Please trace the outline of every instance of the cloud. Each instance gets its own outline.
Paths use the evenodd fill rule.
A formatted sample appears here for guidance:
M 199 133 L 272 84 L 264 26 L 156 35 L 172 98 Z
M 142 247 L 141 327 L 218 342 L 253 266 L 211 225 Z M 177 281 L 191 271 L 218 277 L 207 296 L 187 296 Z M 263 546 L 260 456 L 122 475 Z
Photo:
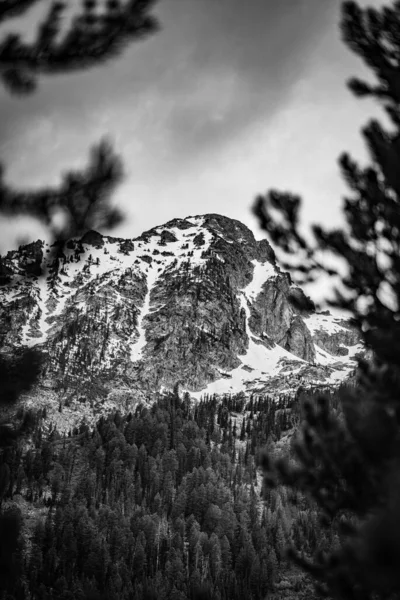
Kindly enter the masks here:
M 234 0 L 186 0 L 184 15 L 170 26 L 175 39 L 182 38 L 170 55 L 175 58 L 178 46 L 185 58 L 181 60 L 177 71 L 172 67 L 165 77 L 161 92 L 168 96 L 171 91 L 176 97 L 171 113 L 168 127 L 175 150 L 185 156 L 193 152 L 200 152 L 216 145 L 225 143 L 251 124 L 262 113 L 268 113 L 271 119 L 285 103 L 290 92 L 306 65 L 316 39 L 323 33 L 333 9 L 332 3 L 325 0 L 285 0 L 278 3 L 267 0 L 254 0 L 250 3 Z M 166 18 L 166 28 L 182 6 L 182 0 L 171 0 Z
M 17 99 L 0 90 L 0 107 L 2 114 L 0 126 L 1 152 L 12 160 L 19 156 L 25 145 L 26 137 L 37 136 L 37 146 L 48 143 L 48 136 L 42 130 L 45 119 L 54 124 L 55 130 L 51 137 L 68 135 L 70 128 L 80 130 L 82 138 L 92 140 L 106 114 L 115 113 L 109 124 L 115 136 L 121 137 L 119 130 L 136 118 L 136 114 L 146 117 L 148 113 L 158 113 L 149 127 L 150 141 L 157 125 L 170 149 L 180 159 L 224 143 L 253 121 L 261 111 L 268 111 L 271 117 L 285 101 L 285 97 L 304 66 L 314 38 L 323 30 L 324 20 L 331 11 L 332 3 L 327 0 L 252 0 L 246 3 L 241 0 L 165 0 L 157 6 L 163 28 L 162 32 L 144 42 L 133 44 L 121 59 L 84 73 L 43 78 L 36 94 L 28 98 Z M 48 171 L 51 167 L 47 158 L 43 166 Z M 147 131 L 139 132 L 145 139 Z
M 87 163 L 88 148 L 105 134 L 110 134 L 123 157 L 128 178 L 116 195 L 116 201 L 129 213 L 120 235 L 131 236 L 171 217 L 206 212 L 220 212 L 250 223 L 250 205 L 254 195 L 275 184 L 310 194 L 316 207 L 321 197 L 328 199 L 330 193 L 326 188 L 321 196 L 317 188 L 325 183 L 337 192 L 336 168 L 333 157 L 331 171 L 327 166 L 338 143 L 341 121 L 335 107 L 337 102 L 344 110 L 343 95 L 320 95 L 318 89 L 328 85 L 344 87 L 343 68 L 349 54 L 335 52 L 339 42 L 337 23 L 339 3 L 329 0 L 163 0 L 156 6 L 164 30 L 152 38 L 131 46 L 120 59 L 85 73 L 42 79 L 36 94 L 26 99 L 11 97 L 0 89 L 0 154 L 6 161 L 10 179 L 18 185 L 56 184 L 61 171 Z M 306 142 L 317 145 L 311 153 Z M 322 131 L 324 136 L 318 151 L 318 141 Z M 304 99 L 304 85 L 308 91 Z

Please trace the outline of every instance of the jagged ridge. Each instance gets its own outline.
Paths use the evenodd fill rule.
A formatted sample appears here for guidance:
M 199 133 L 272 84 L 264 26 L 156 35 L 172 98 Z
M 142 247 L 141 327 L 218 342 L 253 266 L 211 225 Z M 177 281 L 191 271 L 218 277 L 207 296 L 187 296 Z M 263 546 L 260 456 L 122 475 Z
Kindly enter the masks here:
M 326 314 L 316 313 L 312 303 L 299 314 L 295 300 L 304 297 L 302 290 L 292 284 L 289 274 L 280 270 L 273 251 L 266 240 L 256 241 L 251 231 L 240 222 L 219 215 L 212 214 L 173 220 L 146 232 L 136 239 L 122 239 L 89 232 L 81 239 L 68 240 L 59 258 L 54 259 L 54 249 L 39 241 L 8 253 L 2 262 L 1 281 L 0 337 L 3 350 L 10 351 L 17 346 L 37 346 L 44 354 L 43 384 L 71 394 L 75 390 L 102 389 L 103 397 L 128 389 L 145 394 L 171 387 L 178 381 L 196 397 L 205 392 L 253 391 L 264 392 L 296 386 L 301 382 L 333 383 L 346 377 L 355 365 L 354 358 L 362 349 L 357 331 L 347 322 Z

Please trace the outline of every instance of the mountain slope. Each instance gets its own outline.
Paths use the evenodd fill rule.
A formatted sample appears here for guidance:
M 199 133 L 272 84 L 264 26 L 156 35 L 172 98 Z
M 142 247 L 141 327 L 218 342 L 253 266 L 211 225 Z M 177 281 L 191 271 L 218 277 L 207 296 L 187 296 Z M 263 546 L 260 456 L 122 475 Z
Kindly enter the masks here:
M 126 240 L 89 232 L 80 240 L 69 240 L 57 258 L 54 249 L 39 241 L 11 252 L 2 260 L 0 298 L 0 341 L 3 351 L 12 352 L 16 347 L 35 346 L 43 353 L 44 367 L 41 383 L 45 389 L 61 392 L 71 398 L 101 395 L 104 400 L 129 391 L 146 398 L 156 391 L 172 387 L 178 382 L 193 395 L 246 391 L 268 392 L 296 387 L 301 383 L 331 384 L 346 377 L 355 365 L 353 357 L 362 350 L 357 332 L 348 322 L 324 313 L 316 313 L 312 301 L 300 315 L 295 300 L 304 297 L 302 290 L 292 284 L 290 276 L 279 269 L 272 249 L 266 240 L 256 241 L 250 230 L 239 222 L 219 215 L 211 214 L 174 220 L 144 233 L 139 238 Z

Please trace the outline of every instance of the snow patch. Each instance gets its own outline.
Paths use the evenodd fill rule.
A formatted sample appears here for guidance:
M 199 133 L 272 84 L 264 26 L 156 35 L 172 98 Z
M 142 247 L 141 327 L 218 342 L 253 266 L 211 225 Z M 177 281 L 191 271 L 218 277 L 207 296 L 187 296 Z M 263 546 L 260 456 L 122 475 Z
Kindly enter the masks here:
M 143 321 L 145 317 L 150 311 L 150 300 L 151 292 L 158 278 L 158 272 L 153 268 L 149 267 L 147 271 L 147 291 L 144 302 L 139 315 L 137 327 L 139 335 L 137 342 L 132 345 L 130 356 L 132 362 L 138 362 L 142 357 L 142 353 L 146 343 L 146 332 L 143 326 Z
M 340 325 L 341 319 L 338 318 L 331 315 L 325 315 L 320 313 L 316 313 L 304 319 L 305 322 L 312 335 L 316 332 L 323 330 L 331 334 L 348 331 L 346 328 Z
M 254 267 L 253 276 L 252 280 L 249 285 L 245 288 L 244 293 L 248 299 L 254 302 L 261 291 L 263 286 L 266 281 L 278 275 L 275 267 L 270 263 L 261 263 L 256 260 L 251 260 Z

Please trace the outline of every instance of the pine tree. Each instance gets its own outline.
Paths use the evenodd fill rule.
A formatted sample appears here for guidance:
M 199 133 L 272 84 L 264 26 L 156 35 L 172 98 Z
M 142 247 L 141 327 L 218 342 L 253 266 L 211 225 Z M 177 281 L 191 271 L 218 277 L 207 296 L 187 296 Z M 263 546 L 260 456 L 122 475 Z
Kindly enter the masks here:
M 93 0 L 83 0 L 79 11 L 66 31 L 62 27 L 62 15 L 67 3 L 55 0 L 48 6 L 47 0 L 0 0 L 0 25 L 13 17 L 25 15 L 30 8 L 40 3 L 48 8 L 43 22 L 38 25 L 36 38 L 30 44 L 23 42 L 18 34 L 8 33 L 0 43 L 0 80 L 10 93 L 23 95 L 33 93 L 42 75 L 54 75 L 88 69 L 119 56 L 131 42 L 145 38 L 157 30 L 157 21 L 150 13 L 155 0 L 112 0 L 100 4 Z M 47 228 L 55 243 L 53 247 L 55 262 L 62 256 L 63 240 L 74 235 L 82 235 L 86 230 L 94 228 L 111 228 L 121 221 L 121 212 L 110 205 L 110 197 L 122 177 L 122 164 L 108 141 L 104 140 L 93 148 L 88 166 L 84 170 L 66 172 L 59 188 L 48 188 L 33 192 L 19 192 L 6 183 L 4 176 L 4 166 L 0 164 L 0 213 L 18 216 L 24 214 L 36 218 Z M 30 389 L 37 380 L 40 372 L 40 353 L 34 350 L 25 350 L 12 357 L 0 356 L 0 405 L 15 403 L 21 393 Z M 7 513 L 0 514 L 0 528 L 3 533 L 0 542 L 0 557 L 18 547 L 21 519 Z M 21 434 L 32 429 L 33 422 L 28 413 L 18 428 L 0 424 L 0 464 L 2 449 L 15 442 Z M 9 271 L 0 256 L 0 285 L 9 282 Z M 13 587 L 8 578 L 0 577 L 0 595 Z M 53 219 L 56 212 L 64 214 L 64 223 L 61 228 L 55 226 Z M 10 555 L 9 561 L 14 561 L 14 555 Z
M 300 198 L 292 194 L 273 191 L 257 199 L 254 209 L 262 226 L 276 244 L 292 258 L 287 264 L 299 282 L 314 280 L 322 273 L 336 274 L 336 269 L 326 268 L 322 257 L 329 251 L 344 261 L 347 269 L 332 305 L 351 311 L 372 357 L 359 363 L 356 387 L 346 387 L 339 393 L 342 413 L 339 419 L 329 408 L 329 399 L 322 397 L 305 405 L 306 414 L 295 449 L 296 467 L 290 467 L 282 462 L 272 463 L 265 456 L 266 481 L 276 480 L 309 493 L 318 504 L 322 513 L 322 523 L 339 531 L 341 541 L 339 547 L 306 559 L 292 552 L 292 556 L 319 581 L 321 592 L 341 599 L 400 598 L 400 577 L 398 569 L 400 552 L 400 278 L 400 1 L 379 9 L 362 9 L 353 1 L 343 3 L 341 26 L 344 42 L 372 69 L 376 83 L 367 83 L 356 78 L 349 81 L 349 88 L 358 96 L 375 98 L 389 116 L 390 130 L 374 119 L 362 130 L 370 154 L 371 166 L 362 168 L 345 153 L 340 160 L 344 177 L 351 190 L 351 196 L 345 199 L 344 212 L 347 226 L 342 230 L 327 231 L 318 225 L 313 227 L 314 241 L 310 244 L 298 230 Z M 280 220 L 272 218 L 273 209 L 280 211 Z
M 43 22 L 38 25 L 36 38 L 29 44 L 22 41 L 19 35 L 8 33 L 0 44 L 0 79 L 10 93 L 26 95 L 35 91 L 39 78 L 45 75 L 49 76 L 88 69 L 119 56 L 131 42 L 145 38 L 157 30 L 157 21 L 150 13 L 155 0 L 111 0 L 99 3 L 94 0 L 82 0 L 80 11 L 75 16 L 67 30 L 62 29 L 62 16 L 68 4 L 55 0 L 48 8 Z M 110 206 L 110 196 L 123 176 L 120 158 L 115 154 L 108 140 L 103 140 L 93 148 L 87 169 L 67 172 L 59 188 L 47 188 L 33 192 L 19 192 L 6 183 L 4 176 L 4 166 L 0 163 L 0 213 L 8 215 L 28 215 L 37 219 L 46 227 L 56 243 L 53 247 L 55 261 L 62 255 L 63 240 L 73 236 L 82 235 L 86 230 L 94 228 L 111 228 L 120 222 L 122 217 L 120 211 Z M 37 379 L 40 369 L 40 354 L 34 350 L 27 350 L 11 358 L 0 357 L 1 403 L 14 402 L 22 392 L 30 389 Z M 33 5 L 41 3 L 46 6 L 46 0 L 1 0 L 0 5 L 0 24 L 14 17 L 25 15 Z M 2 284 L 7 283 L 8 272 L 0 256 Z M 62 227 L 54 224 L 54 213 L 65 215 Z M 7 442 L 11 434 L 8 430 L 2 437 L 3 446 Z

